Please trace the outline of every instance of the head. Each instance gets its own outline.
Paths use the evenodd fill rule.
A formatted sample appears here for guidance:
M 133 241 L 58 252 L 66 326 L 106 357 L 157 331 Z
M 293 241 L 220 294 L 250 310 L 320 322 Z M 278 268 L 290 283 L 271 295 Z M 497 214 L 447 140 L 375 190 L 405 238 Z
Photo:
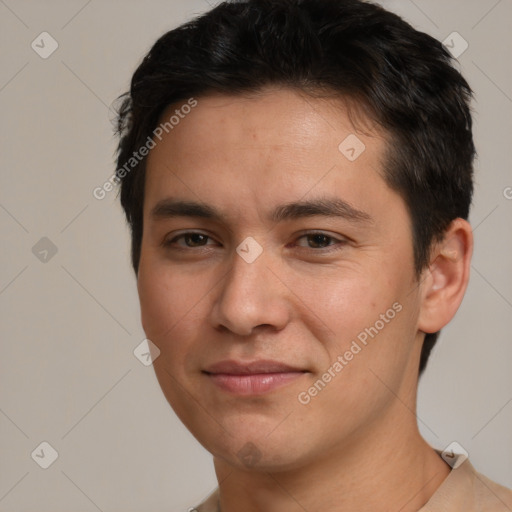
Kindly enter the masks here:
M 393 406 L 383 389 L 359 407 L 361 395 L 386 383 L 397 392 L 422 373 L 440 330 L 455 313 L 465 291 L 471 243 L 467 222 L 472 194 L 472 165 L 475 152 L 471 133 L 470 88 L 440 43 L 379 6 L 358 0 L 251 0 L 222 3 L 202 16 L 160 37 L 138 68 L 119 111 L 119 170 L 144 146 L 152 149 L 121 176 L 121 201 L 132 233 L 132 263 L 137 277 L 145 333 L 162 351 L 154 366 L 166 396 L 182 420 L 210 451 L 220 454 L 233 443 L 251 442 L 276 419 L 272 415 L 291 405 L 302 429 L 314 431 L 330 403 L 357 412 L 340 430 L 348 440 L 363 423 L 369 426 Z M 297 366 L 303 375 L 280 391 L 241 400 L 212 386 L 206 368 L 222 359 L 248 360 L 260 356 Z M 328 371 L 329 386 L 302 395 L 304 403 L 297 401 L 297 391 L 310 389 Z M 265 447 L 278 446 L 289 441 L 290 431 L 283 427 Z M 341 370 L 334 367 L 338 354 L 353 353 Z M 332 199 L 340 199 L 337 217 L 320 212 L 333 207 Z M 350 384 L 354 392 L 340 400 L 340 392 Z M 241 256 L 245 250 L 257 257 L 250 263 Z M 332 418 L 332 430 L 340 431 L 338 416 Z

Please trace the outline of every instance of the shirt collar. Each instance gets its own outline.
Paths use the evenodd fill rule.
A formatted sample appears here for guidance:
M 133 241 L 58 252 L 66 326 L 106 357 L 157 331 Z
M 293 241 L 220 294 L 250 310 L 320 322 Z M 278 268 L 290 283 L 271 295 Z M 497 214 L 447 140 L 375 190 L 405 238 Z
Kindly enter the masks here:
M 441 512 L 459 510 L 463 510 L 466 512 L 476 512 L 473 491 L 474 478 L 475 470 L 465 455 L 455 454 L 451 470 L 449 474 L 428 501 L 418 512 Z M 434 450 L 441 456 L 442 451 Z

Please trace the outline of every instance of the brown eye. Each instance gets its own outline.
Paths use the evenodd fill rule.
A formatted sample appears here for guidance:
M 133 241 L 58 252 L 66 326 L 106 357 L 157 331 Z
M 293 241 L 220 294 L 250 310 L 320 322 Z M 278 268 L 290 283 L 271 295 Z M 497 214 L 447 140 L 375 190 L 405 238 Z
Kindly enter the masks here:
M 181 249 L 203 247 L 207 245 L 207 241 L 211 238 L 203 233 L 188 232 L 179 235 L 169 240 L 165 240 L 163 244 L 165 247 L 169 247 L 176 246 Z M 182 240 L 186 243 L 176 243 L 180 240 Z
M 345 241 L 336 238 L 325 233 L 318 232 L 306 233 L 297 240 L 306 239 L 307 246 L 298 243 L 299 247 L 303 247 L 313 249 L 324 249 L 337 246 L 343 245 Z
M 311 248 L 322 248 L 331 244 L 328 242 L 334 239 L 331 239 L 333 238 L 323 234 L 313 234 L 311 235 L 307 235 L 308 241 L 311 243 L 309 244 Z

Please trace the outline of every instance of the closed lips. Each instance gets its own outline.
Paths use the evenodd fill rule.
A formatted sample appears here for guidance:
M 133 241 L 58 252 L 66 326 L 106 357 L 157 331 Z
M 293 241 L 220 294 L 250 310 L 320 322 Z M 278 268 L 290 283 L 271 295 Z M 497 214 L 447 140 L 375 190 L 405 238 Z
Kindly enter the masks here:
M 204 373 L 215 374 L 242 375 L 247 375 L 281 373 L 287 373 L 306 372 L 306 370 L 297 367 L 293 367 L 279 362 L 267 360 L 261 360 L 244 363 L 230 360 L 216 363 L 207 367 Z
M 247 363 L 242 363 L 230 360 L 217 363 L 208 367 L 204 372 L 215 386 L 222 391 L 231 395 L 246 396 L 262 395 L 278 389 L 294 381 L 299 378 L 307 372 L 307 370 L 292 367 L 283 363 L 274 361 L 264 360 L 255 361 Z

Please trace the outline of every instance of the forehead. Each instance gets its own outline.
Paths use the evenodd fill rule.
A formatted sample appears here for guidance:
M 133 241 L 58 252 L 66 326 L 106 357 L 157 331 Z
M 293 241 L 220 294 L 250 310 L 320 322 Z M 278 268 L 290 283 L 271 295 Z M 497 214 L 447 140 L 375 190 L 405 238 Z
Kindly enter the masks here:
M 193 109 L 181 109 L 188 101 L 171 105 L 163 113 L 160 120 L 161 126 L 174 116 L 172 128 L 165 132 L 150 153 L 147 162 L 145 216 L 155 203 L 171 192 L 181 198 L 206 200 L 225 197 L 233 208 L 251 203 L 284 203 L 292 199 L 298 199 L 313 191 L 318 195 L 340 191 L 349 204 L 357 200 L 362 210 L 375 194 L 391 193 L 381 176 L 382 162 L 386 148 L 386 136 L 367 120 L 357 115 L 357 126 L 353 125 L 354 111 L 348 111 L 347 102 L 331 98 L 315 98 L 295 90 L 284 88 L 269 88 L 256 94 L 232 96 L 213 94 L 196 98 L 197 104 Z
M 179 125 L 172 127 L 172 140 L 184 150 L 192 146 L 196 152 L 200 144 L 206 151 L 217 145 L 239 147 L 258 145 L 268 147 L 288 145 L 298 148 L 315 148 L 320 144 L 336 150 L 344 135 L 357 133 L 372 136 L 375 140 L 374 146 L 384 141 L 385 133 L 374 123 L 362 114 L 362 110 L 357 103 L 347 98 L 337 98 L 332 96 L 318 97 L 309 95 L 303 91 L 284 87 L 269 86 L 258 91 L 236 95 L 226 95 L 218 93 L 211 93 L 196 99 L 197 105 L 188 114 L 180 116 Z M 178 121 L 176 114 L 186 106 L 187 100 L 168 106 L 163 112 L 160 119 L 161 125 L 174 116 L 174 122 Z

